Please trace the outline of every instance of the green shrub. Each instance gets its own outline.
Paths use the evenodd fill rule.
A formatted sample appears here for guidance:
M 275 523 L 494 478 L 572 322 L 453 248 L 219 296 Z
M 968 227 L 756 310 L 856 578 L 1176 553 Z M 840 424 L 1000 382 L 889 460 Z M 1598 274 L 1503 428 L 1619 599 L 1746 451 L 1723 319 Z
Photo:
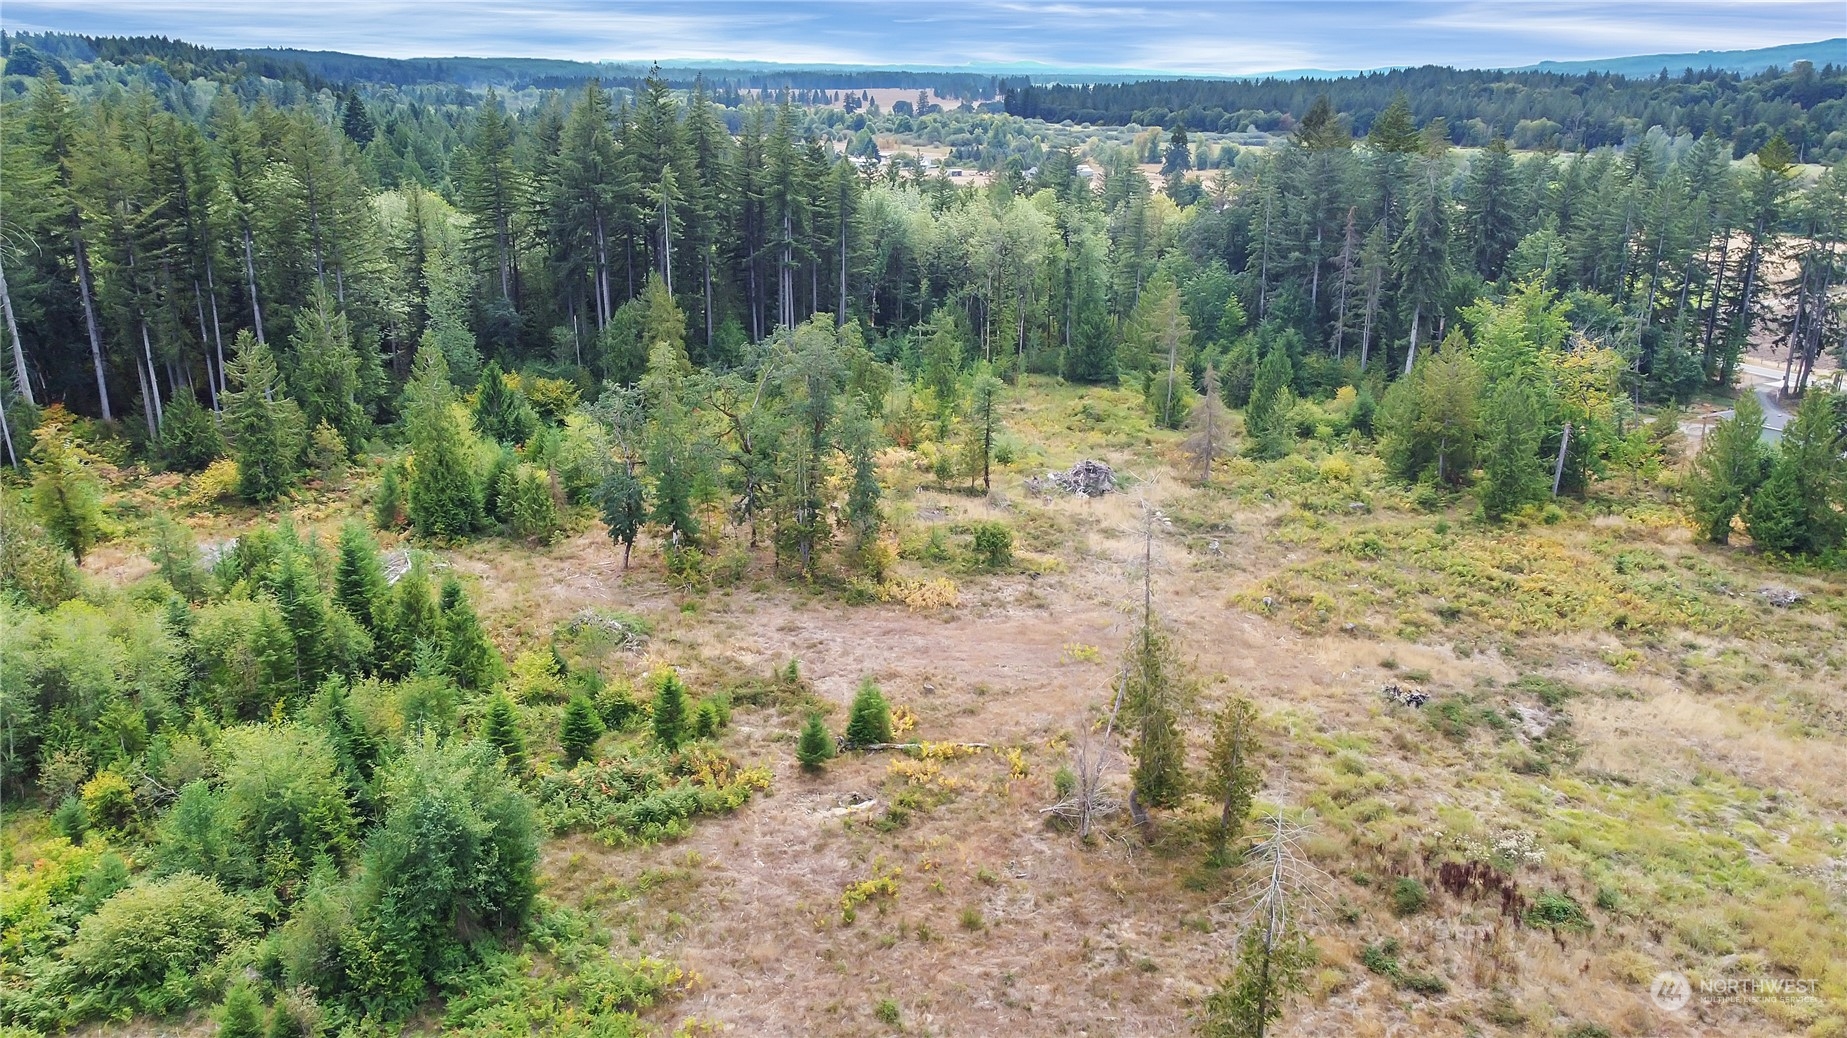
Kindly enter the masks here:
M 339 431 L 323 420 L 314 429 L 310 435 L 306 457 L 309 465 L 322 480 L 337 480 L 344 476 L 350 449 Z
M 169 467 L 182 471 L 199 471 L 225 454 L 226 444 L 214 414 L 200 404 L 193 390 L 182 389 L 167 405 L 160 431 L 160 455 Z
M 888 998 L 880 1000 L 875 1006 L 874 1015 L 881 1022 L 893 1028 L 901 1028 L 901 1010 L 895 1000 Z
M 218 1024 L 217 1038 L 263 1038 L 264 1025 L 261 1001 L 254 988 L 248 982 L 240 982 L 231 986 L 216 1013 Z
M 516 536 L 537 541 L 550 541 L 562 527 L 548 473 L 528 465 L 520 465 L 503 473 L 496 489 L 500 515 L 507 524 L 509 531 Z
M 1397 960 L 1400 946 L 1396 939 L 1389 938 L 1375 944 L 1367 944 L 1362 951 L 1361 962 L 1373 973 L 1396 980 L 1402 975 L 1402 969 Z
M 596 694 L 595 701 L 597 710 L 608 731 L 625 731 L 635 726 L 644 715 L 641 705 L 635 698 L 631 687 L 625 681 L 607 685 Z
M 102 771 L 84 784 L 81 793 L 81 800 L 85 815 L 91 825 L 101 829 L 118 832 L 126 831 L 135 822 L 136 810 L 133 789 L 124 777 L 113 771 Z
M 694 713 L 693 729 L 695 738 L 702 739 L 715 738 L 725 725 L 724 713 L 720 704 L 713 699 L 707 698 L 700 701 Z
M 851 747 L 860 747 L 891 742 L 892 735 L 889 705 L 876 684 L 868 677 L 861 684 L 853 702 L 844 741 Z
M 725 813 L 744 805 L 752 793 L 768 787 L 768 772 L 763 769 L 739 769 L 731 758 L 710 747 L 695 745 L 671 756 L 650 753 L 609 756 L 567 772 L 555 772 L 541 777 L 537 793 L 546 819 L 556 831 L 591 831 L 612 845 L 647 843 L 680 837 L 690 830 L 690 820 L 696 815 Z
M 63 799 L 50 818 L 53 831 L 63 836 L 74 844 L 81 842 L 89 827 L 88 813 L 81 798 L 73 795 Z
M 1547 891 L 1539 894 L 1528 908 L 1525 918 L 1528 925 L 1536 927 L 1555 927 L 1563 929 L 1583 931 L 1591 929 L 1591 922 L 1583 907 L 1574 897 L 1561 892 Z
M 138 1011 L 164 1015 L 192 1004 L 208 989 L 205 971 L 227 948 L 250 934 L 254 928 L 249 906 L 210 879 L 183 872 L 163 880 L 138 882 L 105 901 L 96 912 L 83 920 L 66 951 L 73 1018 L 79 1019 Z
M 1011 564 L 1013 539 L 1011 530 L 1002 523 L 984 521 L 974 524 L 972 544 L 973 552 L 979 565 L 989 569 L 1002 569 Z
M 322 854 L 337 864 L 351 859 L 357 826 L 336 752 L 321 729 L 307 724 L 247 726 L 227 733 L 220 744 L 226 763 L 211 830 L 217 838 L 228 841 L 226 856 L 218 861 L 200 861 L 195 867 L 231 882 L 282 886 L 303 878 Z M 163 844 L 194 844 L 196 835 L 163 829 Z
M 515 932 L 524 921 L 535 897 L 539 831 L 532 807 L 503 769 L 499 753 L 481 741 L 441 743 L 428 734 L 411 745 L 384 774 L 385 814 L 368 842 L 357 887 L 353 924 L 341 931 L 339 956 L 350 1001 L 380 1015 L 396 1015 L 415 1006 L 438 971 L 452 968 L 461 956 L 463 929 Z
M 676 749 L 687 740 L 687 698 L 685 686 L 674 672 L 668 670 L 659 675 L 652 710 L 655 741 L 665 749 L 671 751 Z
M 1400 877 L 1394 885 L 1391 892 L 1391 900 L 1393 911 L 1400 916 L 1407 916 L 1419 913 L 1427 904 L 1430 896 L 1424 884 L 1414 877 Z
M 827 730 L 819 713 L 810 713 L 798 738 L 796 754 L 799 762 L 808 770 L 818 770 L 838 753 L 834 738 Z
M 47 423 L 33 432 L 37 440 L 36 457 L 30 467 L 33 474 L 33 504 L 40 524 L 53 541 L 70 551 L 80 565 L 91 547 L 105 539 L 107 528 L 103 515 L 103 485 L 89 462 L 90 455 L 57 425 Z
M 385 467 L 373 504 L 373 523 L 382 531 L 401 527 L 405 520 L 405 501 L 403 467 L 401 462 L 394 462 Z
M 580 693 L 571 698 L 565 710 L 561 726 L 560 741 L 564 751 L 566 768 L 573 767 L 579 762 L 592 756 L 597 742 L 604 733 L 604 724 L 589 699 Z
M 1370 971 L 1389 979 L 1398 987 L 1420 994 L 1430 996 L 1444 994 L 1448 989 L 1447 982 L 1440 976 L 1433 973 L 1421 973 L 1408 970 L 1398 960 L 1402 945 L 1394 938 L 1388 938 L 1380 942 L 1366 945 L 1362 951 L 1361 961 Z
M 1430 996 L 1442 995 L 1448 991 L 1447 982 L 1441 977 L 1433 973 L 1418 973 L 1406 972 L 1400 981 L 1400 986 L 1415 993 Z

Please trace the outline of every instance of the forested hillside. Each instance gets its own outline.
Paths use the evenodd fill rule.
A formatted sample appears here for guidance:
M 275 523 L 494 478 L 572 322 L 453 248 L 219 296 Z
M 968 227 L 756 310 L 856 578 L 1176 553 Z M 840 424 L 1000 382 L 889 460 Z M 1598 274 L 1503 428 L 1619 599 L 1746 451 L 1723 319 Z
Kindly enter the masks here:
M 572 89 L 594 79 L 611 86 L 637 84 L 650 73 L 649 65 L 528 58 L 384 58 L 336 52 L 270 48 L 239 50 L 205 47 L 163 37 L 99 37 L 54 33 L 23 33 L 0 37 L 0 56 L 12 61 L 14 48 L 19 48 L 18 62 L 7 69 L 13 75 L 36 76 L 40 63 L 53 68 L 68 83 L 69 65 L 105 62 L 115 66 L 156 65 L 183 82 L 195 74 L 236 76 L 246 73 L 270 79 L 300 81 L 311 89 L 357 83 L 399 87 L 436 84 L 476 90 Z M 687 88 L 702 80 L 717 93 L 792 90 L 803 94 L 889 88 L 934 90 L 939 96 L 991 100 L 999 91 L 1000 79 L 983 73 L 889 69 L 806 69 L 772 63 L 718 62 L 708 65 L 657 65 L 658 74 L 673 86 Z
M 1739 159 L 1757 150 L 1775 134 L 1790 142 L 1802 161 L 1835 162 L 1847 148 L 1847 68 L 1832 62 L 1819 68 L 1807 61 L 1749 76 L 1711 69 L 1677 68 L 1632 78 L 1605 72 L 1459 70 L 1430 66 L 1365 74 L 1349 78 L 1245 81 L 1180 80 L 1088 85 L 1023 85 L 1007 91 L 1007 111 L 1023 117 L 1121 125 L 1128 123 L 1232 131 L 1248 127 L 1289 130 L 1306 117 L 1317 98 L 1325 94 L 1364 133 L 1397 95 L 1404 94 L 1419 122 L 1442 118 L 1453 143 L 1481 143 L 1497 133 L 1523 147 L 1573 151 L 1618 146 L 1657 125 L 1672 135 L 1717 135 Z
M 1812 1005 L 1742 1014 L 1739 1034 L 1840 1026 L 1847 996 L 1837 883 L 1843 816 L 1825 763 L 1839 747 L 1846 406 L 1847 165 L 1803 165 L 1839 151 L 1840 70 L 1658 82 L 1413 72 L 1327 85 L 1264 147 L 1216 146 L 1205 163 L 1185 130 L 1076 142 L 1015 114 L 762 102 L 650 77 L 624 90 L 341 84 L 162 59 L 8 75 L 0 154 L 6 472 L 0 492 L 0 779 L 8 809 L 0 915 L 0 1025 L 39 1033 L 147 1016 L 215 1021 L 221 1035 L 359 1033 L 405 1025 L 483 1034 L 647 1034 L 702 998 L 762 1033 L 862 1033 L 942 1016 L 974 1033 L 1072 1032 L 1120 991 L 1124 1030 L 1257 1033 L 1297 997 L 1326 1034 L 1403 1010 L 1430 1034 L 1494 1024 L 1603 1035 L 1651 954 L 1821 978 Z M 1233 919 L 1229 845 L 1266 825 L 1276 876 L 1314 856 L 1328 895 L 1254 930 Z M 1759 395 L 1735 384 L 1752 350 L 1784 366 L 1789 422 L 1771 447 Z M 882 141 L 937 144 L 981 171 L 981 186 L 878 156 Z M 1517 152 L 1503 135 L 1576 103 L 1570 151 Z M 1044 470 L 1108 455 L 1120 470 L 1073 498 Z M 1686 740 L 1684 771 L 1641 773 L 1650 724 Z M 1492 929 L 1468 965 L 1445 957 L 1436 922 Z M 1681 406 L 1729 403 L 1688 461 Z M 1687 730 L 1679 681 L 1735 708 Z M 1242 654 L 1235 686 L 1193 672 L 1230 646 Z M 1046 934 L 1078 918 L 1147 911 L 1130 925 Z M 1125 551 L 1139 568 L 1126 624 L 1114 563 Z M 964 989 L 903 990 L 980 962 Z M 1202 935 L 1236 924 L 1239 955 Z M 1114 738 L 1134 761 L 1106 783 Z M 772 1000 L 737 978 L 805 991 Z M 1086 97 L 1170 97 L 1154 85 Z M 1607 85 L 1605 112 L 1570 85 Z
M 1386 105 L 1356 146 L 1345 116 L 1324 103 L 1309 110 L 1285 145 L 1246 156 L 1235 171 L 1200 185 L 1184 134 L 1151 143 L 1171 183 L 1154 194 L 1128 149 L 1100 149 L 1101 192 L 1078 175 L 1076 155 L 1053 149 L 982 193 L 860 172 L 837 153 L 877 126 L 866 115 L 764 107 L 720 110 L 699 92 L 681 99 L 657 79 L 619 106 L 595 87 L 509 112 L 490 92 L 435 104 L 389 92 L 304 95 L 298 84 L 172 82 L 74 100 L 49 76 L 7 108 L 8 292 L 20 334 L 12 373 L 21 398 L 56 400 L 111 421 L 134 410 L 150 439 L 177 387 L 194 387 L 208 404 L 224 391 L 237 330 L 278 345 L 285 370 L 311 291 L 326 290 L 351 328 L 358 368 L 354 405 L 369 418 L 385 414 L 424 334 L 475 341 L 449 358 L 464 385 L 472 385 L 476 353 L 628 385 L 647 363 L 635 316 L 651 274 L 688 314 L 691 358 L 699 367 L 735 367 L 749 344 L 820 311 L 858 325 L 881 360 L 918 350 L 914 327 L 949 320 L 995 366 L 1102 382 L 1146 369 L 1152 341 L 1132 331 L 1170 292 L 1183 301 L 1190 332 L 1174 363 L 1198 373 L 1215 354 L 1237 387 L 1259 351 L 1280 340 L 1312 390 L 1357 380 L 1341 363 L 1390 372 L 1492 286 L 1532 279 L 1573 298 L 1574 321 L 1623 356 L 1634 396 L 1683 398 L 1706 380 L 1724 384 L 1752 331 L 1788 340 L 1810 359 L 1836 341 L 1825 297 L 1840 259 L 1839 173 L 1803 181 L 1780 134 L 1735 169 L 1721 139 L 1639 131 L 1624 150 L 1517 158 L 1500 142 L 1459 157 L 1439 123 L 1417 124 L 1406 97 Z M 1223 320 L 1232 298 L 1245 316 Z

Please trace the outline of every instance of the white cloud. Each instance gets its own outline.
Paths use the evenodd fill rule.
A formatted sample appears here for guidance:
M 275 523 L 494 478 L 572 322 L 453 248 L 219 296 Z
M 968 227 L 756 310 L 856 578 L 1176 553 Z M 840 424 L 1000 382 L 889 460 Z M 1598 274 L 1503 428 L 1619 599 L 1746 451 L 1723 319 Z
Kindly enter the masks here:
M 1307 67 L 1338 69 L 1433 63 L 1473 67 L 1711 48 L 1733 49 L 1812 40 L 1841 34 L 1842 0 L 1633 0 L 1620 4 L 1565 0 L 1127 0 L 931 0 L 909 3 L 851 0 L 681 0 L 672 6 L 640 0 L 336 0 L 296 3 L 256 0 L 4 0 L 7 27 L 98 34 L 162 34 L 213 46 L 330 49 L 395 57 L 469 55 L 641 60 L 681 58 L 880 65 L 1032 62 L 1229 74 Z

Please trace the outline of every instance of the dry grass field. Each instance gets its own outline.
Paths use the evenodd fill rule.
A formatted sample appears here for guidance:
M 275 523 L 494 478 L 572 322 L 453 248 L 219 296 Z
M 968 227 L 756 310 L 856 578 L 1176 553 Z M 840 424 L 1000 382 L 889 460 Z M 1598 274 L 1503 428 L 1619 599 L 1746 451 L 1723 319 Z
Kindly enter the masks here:
M 893 449 L 884 460 L 901 576 L 954 583 L 955 605 L 845 604 L 839 589 L 803 588 L 774 576 L 768 555 L 738 557 L 723 585 L 695 593 L 670 588 L 647 541 L 628 572 L 596 523 L 546 548 L 490 540 L 436 553 L 469 581 L 482 616 L 504 646 L 529 645 L 585 606 L 645 616 L 654 637 L 606 662 L 611 677 L 675 665 L 696 689 L 736 688 L 796 660 L 813 698 L 740 699 L 725 749 L 774 773 L 769 793 L 669 844 L 618 849 L 578 835 L 548 841 L 542 873 L 547 896 L 591 911 L 615 933 L 613 955 L 658 955 L 688 971 L 682 994 L 648 1011 L 664 1033 L 762 1035 L 1169 1035 L 1187 1033 L 1201 1001 L 1231 963 L 1241 871 L 1206 866 L 1206 798 L 1161 816 L 1151 843 L 1117 816 L 1088 844 L 1044 821 L 1055 774 L 1108 705 L 1112 672 L 1140 593 L 1143 509 L 1159 509 L 1151 580 L 1156 605 L 1200 681 L 1186 730 L 1195 763 L 1203 757 L 1208 710 L 1236 691 L 1255 699 L 1266 725 L 1260 812 L 1281 810 L 1310 829 L 1305 851 L 1324 878 L 1298 908 L 1321 960 L 1275 1034 L 1294 1036 L 1844 1036 L 1847 1022 L 1847 578 L 1776 569 L 1746 549 L 1695 544 L 1662 491 L 1646 486 L 1501 529 L 1480 524 L 1467 498 L 1424 500 L 1381 479 L 1374 460 L 1331 442 L 1276 463 L 1222 461 L 1209 488 L 1188 480 L 1174 434 L 1149 429 L 1132 394 L 1037 384 L 1011 399 L 1006 423 L 1017 450 L 986 497 L 939 485 L 913 455 Z M 868 676 L 884 688 L 908 740 L 988 743 L 972 755 L 847 754 L 816 775 L 795 765 L 793 739 L 808 704 L 819 701 L 837 732 L 856 686 Z M 1814 980 L 1810 993 L 1657 1009 L 1647 985 L 1670 968 L 1695 979 Z M 1089 456 L 1110 462 L 1128 485 L 1101 500 L 1031 494 L 1024 480 Z M 1444 884 L 1441 865 L 1498 856 L 1525 911 Z M 1018 560 L 1008 572 L 977 572 L 962 549 L 974 519 L 1008 524 Z M 335 489 L 301 507 L 299 526 L 329 530 L 353 503 Z M 90 568 L 129 578 L 146 567 L 132 547 L 99 553 Z M 232 533 L 250 515 L 195 515 L 203 540 Z M 1387 701 L 1387 683 L 1429 691 L 1421 709 Z M 1413 911 L 1393 895 L 1410 880 L 1428 895 Z M 1773 585 L 1803 594 L 1785 609 L 1758 593 Z

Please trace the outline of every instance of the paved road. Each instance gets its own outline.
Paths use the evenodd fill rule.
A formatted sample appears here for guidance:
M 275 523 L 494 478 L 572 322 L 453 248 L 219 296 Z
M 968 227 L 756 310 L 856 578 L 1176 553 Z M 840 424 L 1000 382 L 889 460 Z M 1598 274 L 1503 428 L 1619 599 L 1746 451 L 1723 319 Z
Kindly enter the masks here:
M 1782 367 L 1746 361 L 1740 364 L 1741 387 L 1749 387 L 1756 393 L 1764 411 L 1765 419 L 1762 439 L 1767 443 L 1773 444 L 1779 441 L 1783 431 L 1794 415 L 1778 397 L 1783 378 Z M 1704 432 L 1720 419 L 1732 417 L 1733 411 L 1729 409 L 1714 413 L 1702 420 L 1682 422 L 1682 430 L 1695 450 L 1701 441 Z

